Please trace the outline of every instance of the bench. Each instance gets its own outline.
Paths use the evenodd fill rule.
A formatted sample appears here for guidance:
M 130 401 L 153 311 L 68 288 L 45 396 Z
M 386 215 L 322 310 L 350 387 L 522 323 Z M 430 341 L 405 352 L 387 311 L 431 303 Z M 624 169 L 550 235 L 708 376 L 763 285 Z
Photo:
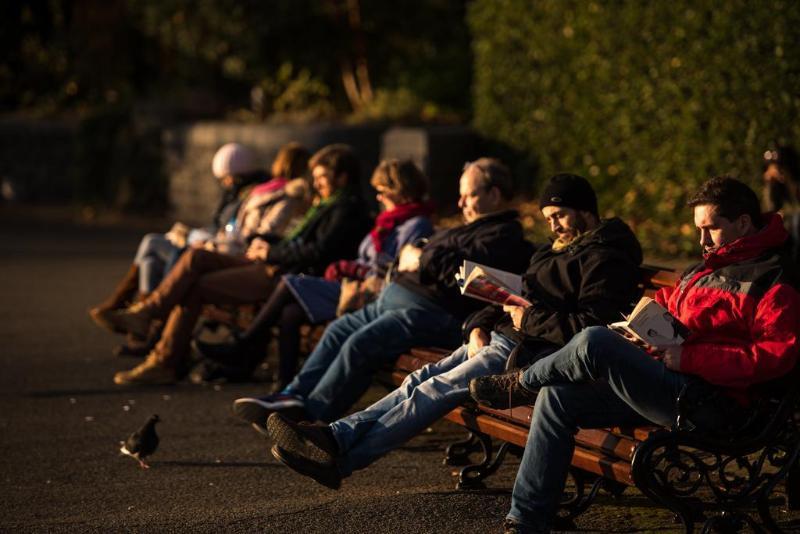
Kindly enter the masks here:
M 578 430 L 570 474 L 574 482 L 574 490 L 562 500 L 558 522 L 563 527 L 573 526 L 572 520 L 590 506 L 601 489 L 619 497 L 627 487 L 636 486 L 644 495 L 675 513 L 687 532 L 693 532 L 695 523 L 703 521 L 703 532 L 714 530 L 734 531 L 747 525 L 755 530 L 781 531 L 772 515 L 771 507 L 788 505 L 790 509 L 800 509 L 800 470 L 797 463 L 800 450 L 800 420 L 796 387 L 764 404 L 745 434 L 732 439 L 714 439 L 689 432 L 652 426 L 633 428 L 585 429 Z M 510 450 L 518 454 L 525 448 L 532 412 L 529 406 L 500 411 L 473 405 L 464 405 L 450 412 L 445 418 L 468 429 L 467 439 L 452 444 L 446 449 L 445 464 L 462 466 L 458 476 L 458 489 L 477 489 L 485 487 L 483 481 L 497 470 Z M 451 352 L 434 348 L 416 348 L 398 358 L 390 374 L 391 383 L 398 386 L 406 375 L 429 363 L 437 361 Z M 661 287 L 673 285 L 677 278 L 675 272 L 643 267 L 642 287 L 649 295 Z M 788 503 L 775 498 L 774 488 L 785 480 Z M 477 452 L 482 453 L 479 463 L 470 463 L 469 456 Z M 502 442 L 495 452 L 492 437 Z M 760 518 L 762 525 L 757 525 L 753 512 Z

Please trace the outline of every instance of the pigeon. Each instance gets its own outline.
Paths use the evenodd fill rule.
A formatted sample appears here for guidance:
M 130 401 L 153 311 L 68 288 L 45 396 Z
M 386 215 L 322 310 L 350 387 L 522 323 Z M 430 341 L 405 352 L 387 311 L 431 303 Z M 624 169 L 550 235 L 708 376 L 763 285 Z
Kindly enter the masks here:
M 143 459 L 152 454 L 156 449 L 159 443 L 159 439 L 155 431 L 155 424 L 160 421 L 159 415 L 152 415 L 140 429 L 130 435 L 124 442 L 120 442 L 121 446 L 120 451 L 121 453 L 132 457 L 137 460 L 144 470 L 150 467 Z

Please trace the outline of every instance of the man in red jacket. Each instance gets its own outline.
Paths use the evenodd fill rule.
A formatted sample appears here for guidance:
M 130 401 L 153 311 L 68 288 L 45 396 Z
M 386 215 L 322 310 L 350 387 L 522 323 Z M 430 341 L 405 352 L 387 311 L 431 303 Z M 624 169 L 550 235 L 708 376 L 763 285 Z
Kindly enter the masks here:
M 528 440 L 513 490 L 511 508 L 505 523 L 506 533 L 549 532 L 574 450 L 574 435 L 577 429 L 655 423 L 669 427 L 676 419 L 676 399 L 687 387 L 703 396 L 721 396 L 718 413 L 704 414 L 705 431 L 721 431 L 730 421 L 731 406 L 734 413 L 754 395 L 751 386 L 784 376 L 795 367 L 798 355 L 797 338 L 800 327 L 800 300 L 786 246 L 788 235 L 778 214 L 761 215 L 757 195 L 742 182 L 722 176 L 707 181 L 687 204 L 693 209 L 703 251 L 703 262 L 687 271 L 674 287 L 660 290 L 655 298 L 686 326 L 691 333 L 681 345 L 641 348 L 605 327 L 589 327 L 574 337 L 566 346 L 518 373 L 477 378 L 469 384 L 472 397 L 495 408 L 535 403 Z

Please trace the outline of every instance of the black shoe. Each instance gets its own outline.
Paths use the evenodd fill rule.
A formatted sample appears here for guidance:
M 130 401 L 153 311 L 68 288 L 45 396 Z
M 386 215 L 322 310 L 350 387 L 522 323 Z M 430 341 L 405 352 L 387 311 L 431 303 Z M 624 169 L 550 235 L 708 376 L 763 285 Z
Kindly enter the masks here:
M 268 434 L 276 442 L 270 451 L 276 459 L 297 472 L 313 479 L 319 483 L 331 489 L 338 489 L 341 484 L 341 477 L 336 464 L 336 459 L 339 453 L 337 444 L 329 426 L 320 424 L 297 423 L 279 413 L 273 413 L 267 421 Z
M 293 421 L 305 421 L 309 419 L 304 407 L 304 400 L 296 395 L 281 393 L 276 393 L 263 397 L 245 397 L 237 399 L 233 402 L 232 409 L 233 413 L 241 420 L 251 424 L 254 429 L 267 436 L 267 419 L 274 413 L 279 412 Z
M 469 384 L 470 395 L 478 403 L 494 409 L 506 409 L 518 406 L 534 404 L 537 395 L 537 391 L 531 391 L 524 388 L 519 381 L 522 371 L 516 371 L 512 373 L 480 377 L 472 379 Z

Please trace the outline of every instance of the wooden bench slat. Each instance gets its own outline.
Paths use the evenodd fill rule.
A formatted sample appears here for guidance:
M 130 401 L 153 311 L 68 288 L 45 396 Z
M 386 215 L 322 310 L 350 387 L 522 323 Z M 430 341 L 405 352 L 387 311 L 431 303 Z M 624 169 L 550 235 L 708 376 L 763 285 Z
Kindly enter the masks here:
M 586 450 L 580 447 L 576 447 L 573 455 L 572 466 L 589 472 L 594 473 L 627 485 L 634 485 L 630 472 L 630 461 L 604 456 L 598 456 L 597 452 Z

